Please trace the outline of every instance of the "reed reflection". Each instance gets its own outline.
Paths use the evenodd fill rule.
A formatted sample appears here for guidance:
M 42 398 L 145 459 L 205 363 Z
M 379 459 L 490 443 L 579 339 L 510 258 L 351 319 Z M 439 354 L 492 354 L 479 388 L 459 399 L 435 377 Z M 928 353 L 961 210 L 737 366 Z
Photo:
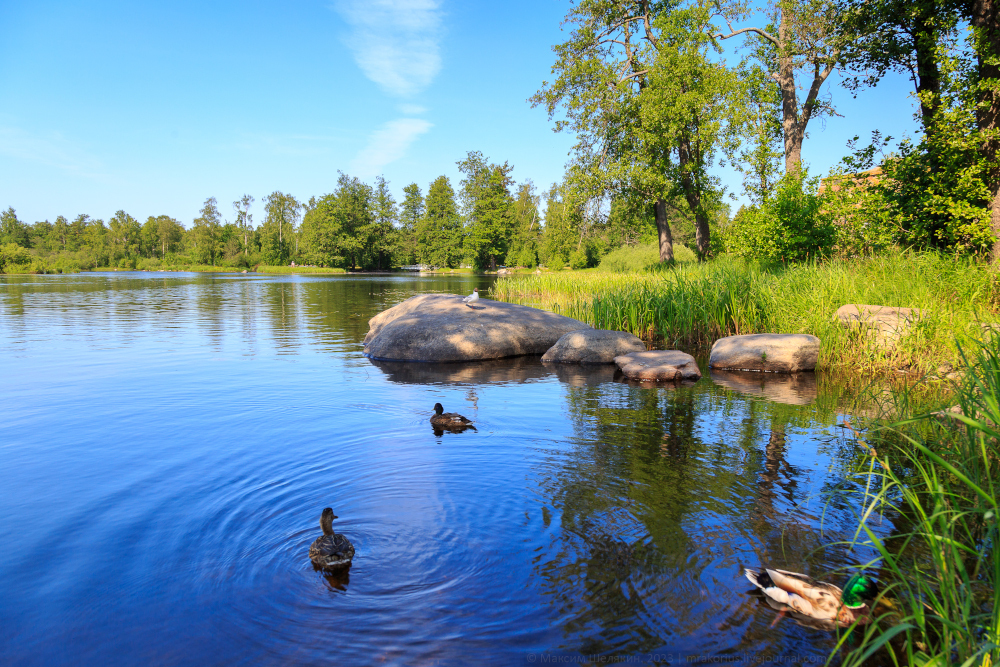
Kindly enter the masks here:
M 567 406 L 577 434 L 567 462 L 545 486 L 552 506 L 561 517 L 563 531 L 537 569 L 551 603 L 561 611 L 567 647 L 586 652 L 647 651 L 700 636 L 698 651 L 707 652 L 716 637 L 720 647 L 732 647 L 732 633 L 748 632 L 742 640 L 750 647 L 768 643 L 766 633 L 755 624 L 739 578 L 741 566 L 750 560 L 783 564 L 811 560 L 816 568 L 824 568 L 825 554 L 819 547 L 829 539 L 820 532 L 818 518 L 801 510 L 811 485 L 805 482 L 813 473 L 790 462 L 788 428 L 816 423 L 815 407 L 750 400 L 705 381 L 696 384 L 662 387 L 566 383 Z

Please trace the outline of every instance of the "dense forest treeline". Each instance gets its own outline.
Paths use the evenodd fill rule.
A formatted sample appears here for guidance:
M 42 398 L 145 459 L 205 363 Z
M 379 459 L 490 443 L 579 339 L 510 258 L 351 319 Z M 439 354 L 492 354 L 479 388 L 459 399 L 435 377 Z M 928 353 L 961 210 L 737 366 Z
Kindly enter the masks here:
M 477 151 L 457 163 L 463 176 L 456 191 L 447 176 L 439 176 L 429 184 L 425 193 L 416 182 L 405 186 L 403 202 L 397 202 L 381 176 L 372 185 L 341 172 L 331 193 L 302 202 L 292 195 L 276 191 L 264 198 L 264 219 L 256 225 L 251 210 L 255 199 L 249 194 L 232 203 L 232 217 L 224 218 L 216 198 L 206 199 L 199 215 L 188 226 L 167 215 L 149 216 L 143 223 L 121 209 L 106 221 L 82 213 L 71 220 L 63 216 L 30 224 L 20 221 L 13 207 L 0 213 L 0 271 L 66 271 L 104 267 L 135 269 L 165 266 L 206 265 L 237 268 L 291 263 L 343 268 L 347 270 L 388 270 L 403 265 L 424 264 L 445 268 L 465 266 L 487 271 L 503 265 L 533 267 L 540 263 L 559 268 L 593 266 L 610 250 L 654 236 L 652 223 L 622 222 L 617 215 L 595 225 L 571 199 L 566 186 L 556 184 L 540 195 L 531 181 L 514 182 L 512 165 L 494 163 Z M 682 237 L 691 224 L 679 217 L 674 221 Z

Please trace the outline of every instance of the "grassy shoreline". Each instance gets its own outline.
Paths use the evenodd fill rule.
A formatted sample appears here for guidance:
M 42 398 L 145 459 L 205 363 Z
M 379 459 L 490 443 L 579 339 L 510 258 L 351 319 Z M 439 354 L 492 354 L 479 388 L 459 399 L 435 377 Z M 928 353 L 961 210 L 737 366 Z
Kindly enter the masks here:
M 720 337 L 757 333 L 808 333 L 822 339 L 818 369 L 851 368 L 858 372 L 932 372 L 942 365 L 959 365 L 959 345 L 969 348 L 984 335 L 983 323 L 996 325 L 1000 311 L 1000 283 L 990 267 L 967 260 L 931 254 L 910 253 L 802 264 L 764 264 L 725 257 L 701 264 L 688 263 L 637 273 L 620 273 L 597 270 L 500 278 L 491 290 L 492 298 L 552 310 L 598 327 L 631 332 L 654 346 L 704 352 Z M 883 345 L 873 336 L 845 328 L 833 320 L 838 307 L 851 303 L 920 308 L 926 313 L 895 345 Z

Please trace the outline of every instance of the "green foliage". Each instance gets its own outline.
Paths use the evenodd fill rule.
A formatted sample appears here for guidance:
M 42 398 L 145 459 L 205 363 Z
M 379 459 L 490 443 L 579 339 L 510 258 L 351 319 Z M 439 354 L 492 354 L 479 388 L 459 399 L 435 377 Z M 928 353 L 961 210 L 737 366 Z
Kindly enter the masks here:
M 27 226 L 18 219 L 15 211 L 12 207 L 8 207 L 5 211 L 0 212 L 0 243 L 14 243 L 26 247 L 30 245 L 28 230 Z
M 0 245 L 0 273 L 5 272 L 16 272 L 12 269 L 31 264 L 32 257 L 28 249 L 12 242 L 8 242 Z
M 375 262 L 369 246 L 376 221 L 375 214 L 375 193 L 372 187 L 355 178 L 340 172 L 335 192 L 324 196 L 310 208 L 303 221 L 301 234 L 302 254 L 308 262 L 350 270 L 358 266 L 368 268 Z M 271 265 L 278 262 L 265 261 Z
M 538 264 L 537 255 L 542 232 L 542 222 L 538 207 L 540 198 L 535 192 L 534 184 L 529 180 L 519 186 L 513 210 L 514 220 L 514 227 L 513 234 L 504 263 L 510 266 L 534 267 Z
M 727 252 L 741 257 L 774 261 L 799 261 L 828 255 L 832 250 L 835 238 L 835 229 L 829 215 L 821 210 L 821 200 L 817 195 L 818 179 L 808 179 L 804 168 L 785 175 L 779 182 L 775 191 L 761 206 L 741 209 L 727 229 L 724 241 Z
M 292 195 L 275 191 L 265 199 L 265 220 L 260 230 L 261 259 L 264 263 L 273 264 L 286 264 L 294 252 L 293 241 L 302 206 Z
M 470 151 L 465 159 L 456 163 L 465 177 L 461 182 L 461 198 L 466 221 L 464 245 L 476 268 L 495 270 L 496 266 L 506 255 L 516 231 L 517 221 L 509 188 L 512 183 L 510 176 L 512 168 L 509 164 L 493 164 L 478 151 Z
M 196 261 L 214 265 L 222 253 L 220 241 L 221 225 L 221 217 L 217 205 L 217 201 L 213 196 L 205 200 L 200 216 L 193 221 L 193 228 L 188 236 L 188 240 L 193 251 L 193 255 Z
M 141 240 L 141 227 L 138 221 L 124 211 L 120 210 L 109 220 L 107 234 L 105 242 L 108 247 L 109 255 L 113 261 L 118 262 L 124 259 L 136 257 L 139 253 Z
M 581 204 L 606 199 L 631 202 L 635 208 L 682 198 L 695 220 L 700 254 L 708 253 L 709 237 L 707 202 L 717 197 L 718 181 L 707 173 L 719 147 L 733 148 L 728 97 L 733 88 L 732 74 L 710 54 L 714 48 L 708 35 L 711 16 L 708 5 L 694 4 L 685 7 L 662 4 L 634 6 L 597 0 L 584 0 L 574 4 L 565 21 L 573 30 L 568 40 L 554 47 L 558 58 L 552 70 L 558 77 L 551 83 L 546 82 L 531 102 L 545 106 L 551 116 L 561 109 L 566 118 L 556 122 L 556 130 L 571 129 L 578 138 L 569 178 Z M 655 221 L 664 235 L 669 234 L 669 222 L 663 216 Z M 539 253 L 545 257 L 553 252 L 549 249 Z
M 862 665 L 875 650 L 889 646 L 899 661 L 923 665 L 989 665 L 1000 658 L 1000 553 L 998 548 L 1000 457 L 1000 340 L 995 336 L 984 344 L 972 344 L 975 355 L 961 357 L 957 407 L 949 410 L 928 412 L 917 407 L 922 403 L 914 388 L 903 387 L 887 394 L 878 389 L 875 404 L 881 407 L 879 418 L 862 421 L 855 432 L 859 452 L 863 452 L 855 473 L 860 525 L 850 545 L 875 552 L 876 558 L 858 569 L 878 566 L 887 595 L 895 599 L 894 612 L 885 622 L 854 630 L 854 649 L 844 657 L 844 665 Z M 888 536 L 872 525 L 884 515 L 898 517 L 896 529 Z
M 425 208 L 424 197 L 419 187 L 415 182 L 404 187 L 404 200 L 400 208 L 400 246 L 399 250 L 400 264 L 410 265 L 416 263 L 418 259 L 417 240 L 417 228 L 424 215 Z
M 456 206 L 454 191 L 448 178 L 442 175 L 431 183 L 426 200 L 424 216 L 418 224 L 417 230 L 418 246 L 418 255 L 421 262 L 432 266 L 454 268 L 458 266 L 462 255 L 462 222 Z
M 494 286 L 493 294 L 501 300 L 534 305 L 569 315 L 596 327 L 626 331 L 667 346 L 706 347 L 723 336 L 758 333 L 808 333 L 821 338 L 820 368 L 847 366 L 856 371 L 926 368 L 958 359 L 957 343 L 965 345 L 983 335 L 981 322 L 994 322 L 1000 305 L 1000 282 L 988 266 L 933 253 L 884 255 L 863 259 L 842 259 L 786 265 L 749 261 L 726 256 L 703 263 L 656 264 L 654 271 L 619 273 L 600 270 L 592 273 L 553 274 L 505 279 Z M 852 303 L 922 308 L 927 315 L 893 346 L 882 345 L 877 338 L 844 328 L 832 318 L 838 307 Z
M 600 262 L 599 268 L 604 271 L 628 273 L 635 273 L 650 270 L 660 264 L 658 244 L 654 243 L 646 243 L 633 246 L 625 246 L 609 252 Z M 678 245 L 675 248 L 675 261 L 681 262 L 693 261 L 697 259 L 693 251 L 684 246 Z

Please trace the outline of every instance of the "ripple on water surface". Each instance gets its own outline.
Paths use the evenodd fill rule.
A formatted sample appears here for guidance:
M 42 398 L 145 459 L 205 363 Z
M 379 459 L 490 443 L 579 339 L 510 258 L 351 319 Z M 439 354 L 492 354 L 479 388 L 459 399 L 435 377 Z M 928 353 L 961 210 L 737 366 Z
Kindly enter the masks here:
M 825 506 L 853 451 L 831 428 L 837 387 L 743 388 L 740 378 L 705 379 L 685 387 L 637 387 L 617 382 L 613 369 L 542 366 L 535 358 L 460 365 L 371 363 L 359 355 L 369 316 L 417 292 L 465 293 L 490 286 L 486 277 L 282 277 L 127 273 L 75 276 L 0 277 L 0 351 L 6 374 L 0 397 L 7 413 L 0 427 L 0 537 L 8 548 L 0 567 L 5 586 L 0 619 L 6 631 L 0 659 L 19 664 L 324 664 L 526 664 L 527 657 L 586 654 L 709 657 L 754 664 L 762 654 L 820 662 L 833 646 L 832 636 L 782 620 L 747 596 L 740 568 L 764 562 L 820 574 L 862 557 L 822 546 L 852 528 L 853 512 L 841 501 Z M 355 562 L 346 576 L 323 576 L 306 557 L 325 505 L 339 514 L 335 524 L 356 546 Z M 437 401 L 475 420 L 479 431 L 436 435 L 427 420 Z

